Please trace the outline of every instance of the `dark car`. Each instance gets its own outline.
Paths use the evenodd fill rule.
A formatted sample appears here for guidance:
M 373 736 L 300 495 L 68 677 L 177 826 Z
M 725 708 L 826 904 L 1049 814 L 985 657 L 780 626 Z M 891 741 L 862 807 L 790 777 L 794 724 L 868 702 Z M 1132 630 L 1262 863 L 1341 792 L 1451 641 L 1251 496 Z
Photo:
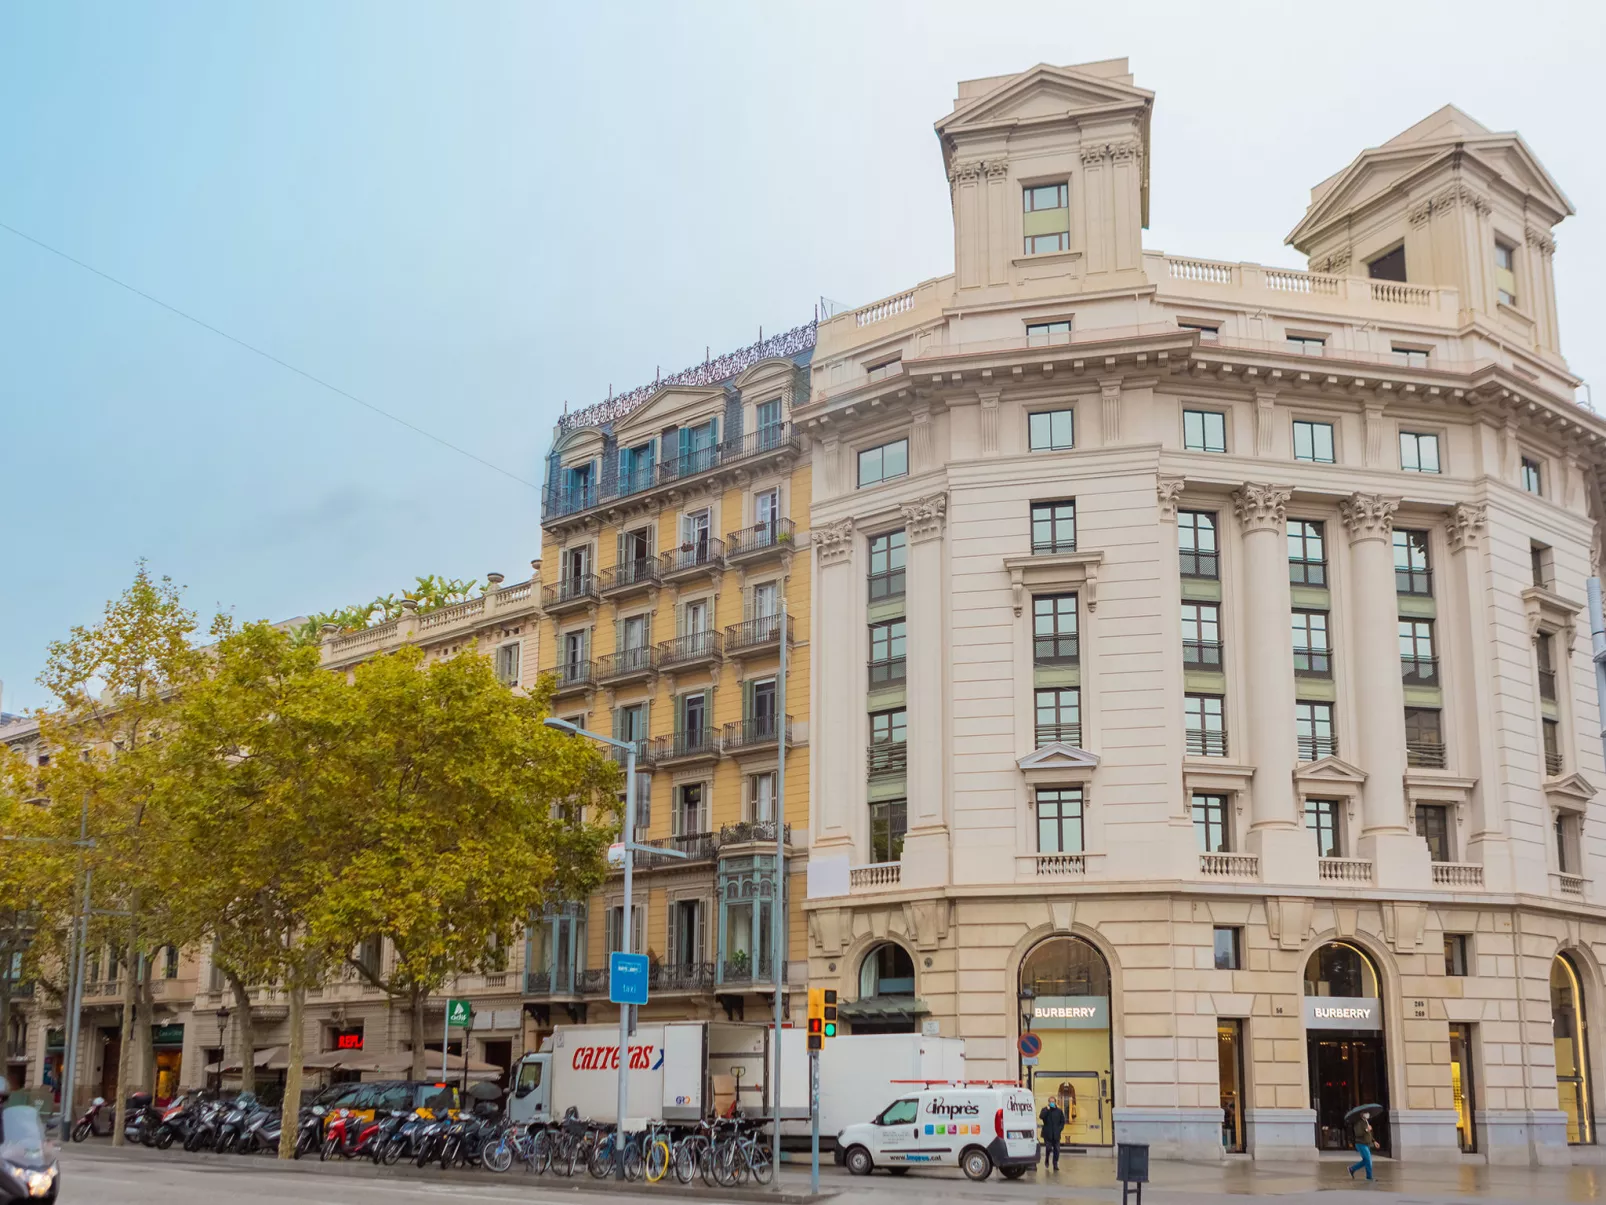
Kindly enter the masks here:
M 0 1200 L 56 1202 L 59 1190 L 60 1178 L 55 1145 L 47 1143 L 38 1110 L 30 1105 L 9 1105 L 0 1096 Z

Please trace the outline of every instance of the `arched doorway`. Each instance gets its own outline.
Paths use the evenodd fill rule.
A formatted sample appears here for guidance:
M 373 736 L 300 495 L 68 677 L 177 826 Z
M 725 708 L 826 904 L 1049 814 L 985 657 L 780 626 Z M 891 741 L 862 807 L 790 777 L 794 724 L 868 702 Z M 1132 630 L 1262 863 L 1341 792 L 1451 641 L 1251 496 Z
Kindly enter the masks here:
M 1319 1150 L 1342 1150 L 1352 1146 L 1347 1111 L 1363 1104 L 1379 1104 L 1383 1111 L 1372 1116 L 1376 1150 L 1387 1154 L 1392 1149 L 1387 1112 L 1389 1105 L 1386 1047 L 1380 977 L 1371 957 L 1355 946 L 1338 940 L 1321 946 L 1310 955 L 1304 973 L 1304 1014 L 1311 1099 L 1316 1116 L 1315 1139 Z
M 1552 964 L 1550 979 L 1556 1073 L 1560 1107 L 1567 1118 L 1568 1144 L 1592 1144 L 1595 1140 L 1586 1010 L 1579 969 L 1570 955 L 1558 953 Z
M 1022 1082 L 1031 1085 L 1039 1112 L 1051 1098 L 1058 1100 L 1068 1120 L 1061 1140 L 1068 1146 L 1107 1146 L 1113 1142 L 1113 1047 L 1111 1037 L 1109 968 L 1102 954 L 1085 939 L 1053 936 L 1033 947 L 1022 962 L 1019 980 L 1022 1034 L 1031 1033 L 1042 1043 L 1035 1064 L 1023 1063 Z
M 887 941 L 876 945 L 866 952 L 859 966 L 857 999 L 842 1008 L 841 1015 L 851 1023 L 853 1034 L 915 1033 L 919 1015 L 925 1007 L 917 1000 L 914 959 L 899 943 Z

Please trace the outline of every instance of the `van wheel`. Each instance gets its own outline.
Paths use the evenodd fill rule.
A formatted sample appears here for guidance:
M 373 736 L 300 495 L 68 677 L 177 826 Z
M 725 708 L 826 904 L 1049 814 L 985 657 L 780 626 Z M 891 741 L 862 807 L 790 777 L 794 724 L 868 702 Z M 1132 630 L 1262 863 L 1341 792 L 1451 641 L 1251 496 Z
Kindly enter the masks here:
M 1025 1167 L 1014 1167 L 1010 1168 L 1000 1168 L 1000 1174 L 1007 1180 L 1016 1180 L 1022 1177 L 1025 1173 Z
M 874 1168 L 873 1161 L 867 1149 L 861 1146 L 853 1146 L 848 1151 L 845 1158 L 845 1163 L 850 1173 L 857 1176 L 867 1176 L 871 1174 Z
M 963 1172 L 970 1180 L 979 1182 L 988 1179 L 993 1169 L 991 1159 L 984 1149 L 977 1147 L 970 1147 L 963 1153 L 960 1163 Z

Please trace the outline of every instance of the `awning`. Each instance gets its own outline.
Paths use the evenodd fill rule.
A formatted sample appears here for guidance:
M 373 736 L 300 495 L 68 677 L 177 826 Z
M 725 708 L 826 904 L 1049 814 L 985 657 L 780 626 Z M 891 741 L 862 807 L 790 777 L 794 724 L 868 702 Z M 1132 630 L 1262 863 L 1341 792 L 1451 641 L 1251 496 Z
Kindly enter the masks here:
M 883 996 L 839 1004 L 838 1015 L 847 1020 L 879 1021 L 910 1020 L 930 1013 L 929 1007 L 921 1000 L 915 997 Z
M 251 1062 L 254 1068 L 260 1070 L 287 1070 L 289 1054 L 288 1047 L 281 1045 L 258 1049 Z M 322 1055 L 315 1053 L 303 1055 L 302 1069 L 324 1069 L 345 1065 L 326 1061 L 334 1058 L 339 1052 L 330 1052 Z M 212 1063 L 203 1068 L 206 1074 L 221 1074 L 238 1073 L 242 1069 L 239 1061 L 224 1064 Z M 365 1066 L 351 1069 L 366 1070 L 371 1068 Z
M 403 1051 L 394 1054 L 370 1058 L 371 1069 L 380 1073 L 395 1074 L 408 1074 L 412 1070 L 412 1052 Z M 441 1054 L 436 1051 L 426 1051 L 424 1058 L 424 1076 L 428 1078 L 438 1075 L 442 1068 Z M 470 1074 L 494 1074 L 499 1075 L 504 1071 L 501 1067 L 470 1058 L 467 1069 Z M 460 1075 L 463 1071 L 463 1058 L 459 1055 L 449 1055 L 447 1061 L 447 1075 Z

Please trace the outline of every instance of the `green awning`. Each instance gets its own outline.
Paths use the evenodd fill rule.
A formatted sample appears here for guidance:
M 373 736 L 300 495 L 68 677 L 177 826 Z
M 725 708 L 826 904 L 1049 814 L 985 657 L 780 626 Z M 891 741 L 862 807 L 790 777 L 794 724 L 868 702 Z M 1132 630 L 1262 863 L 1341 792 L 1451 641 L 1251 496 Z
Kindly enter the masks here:
M 884 1021 L 914 1018 L 931 1013 L 929 1007 L 917 997 L 883 996 L 844 1003 L 839 1006 L 839 1016 L 847 1020 Z

